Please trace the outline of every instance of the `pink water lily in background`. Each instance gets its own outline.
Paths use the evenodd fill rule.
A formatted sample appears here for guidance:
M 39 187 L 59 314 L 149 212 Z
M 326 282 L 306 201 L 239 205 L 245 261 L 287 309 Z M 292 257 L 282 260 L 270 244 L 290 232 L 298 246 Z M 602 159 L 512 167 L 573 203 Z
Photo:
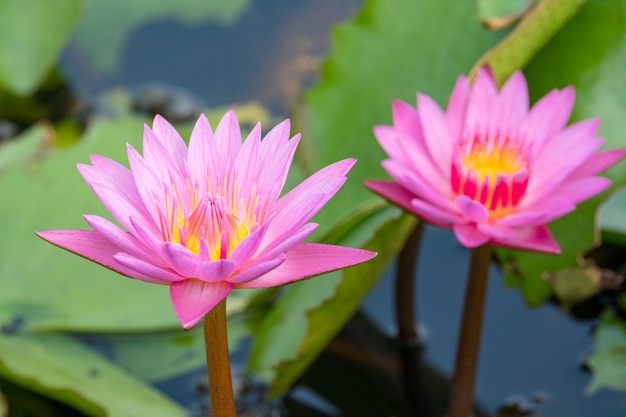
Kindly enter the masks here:
M 560 253 L 560 247 L 545 224 L 574 210 L 577 204 L 601 192 L 610 185 L 610 180 L 596 175 L 626 156 L 626 149 L 598 151 L 604 139 L 595 137 L 600 123 L 597 119 L 585 120 L 566 126 L 572 110 L 575 93 L 572 87 L 551 91 L 530 108 L 526 80 L 521 72 L 515 72 L 499 91 L 489 69 L 481 69 L 472 86 L 464 76 L 459 77 L 445 112 L 428 96 L 417 93 L 417 109 L 401 101 L 393 102 L 393 126 L 376 126 L 373 131 L 381 146 L 390 157 L 381 163 L 393 180 L 371 180 L 366 182 L 367 187 L 408 211 L 437 226 L 451 228 L 464 246 L 472 248 L 489 242 L 497 245 L 548 253 Z
M 122 227 L 100 216 L 92 215 L 83 216 L 93 230 L 50 230 L 37 232 L 43 239 L 129 277 L 152 283 L 168 285 L 174 309 L 183 327 L 191 328 L 235 288 L 254 288 L 276 286 L 364 262 L 376 256 L 374 252 L 331 245 L 302 242 L 318 227 L 309 221 L 342 186 L 355 160 L 346 159 L 325 167 L 280 197 L 300 136 L 290 137 L 290 125 L 288 120 L 276 126 L 261 140 L 261 125 L 257 124 L 243 143 L 239 125 L 234 111 L 229 111 L 222 119 L 214 132 L 205 116 L 200 116 L 191 135 L 188 147 L 174 128 L 162 117 L 156 115 L 152 128 L 145 125 L 142 156 L 132 146 L 127 145 L 129 168 L 103 156 L 91 155 L 91 165 L 78 164 L 78 169 L 99 199 Z

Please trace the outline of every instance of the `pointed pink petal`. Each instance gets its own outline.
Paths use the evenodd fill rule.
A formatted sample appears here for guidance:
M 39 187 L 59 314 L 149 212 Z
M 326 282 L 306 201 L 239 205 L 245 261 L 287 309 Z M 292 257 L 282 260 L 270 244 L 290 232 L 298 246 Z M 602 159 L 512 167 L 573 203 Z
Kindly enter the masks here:
M 576 207 L 570 198 L 564 195 L 556 194 L 555 196 L 547 198 L 535 203 L 533 206 L 528 208 L 529 211 L 543 212 L 544 214 L 542 221 L 544 225 L 549 222 L 573 211 Z M 534 226 L 533 224 L 528 226 Z
M 228 174 L 233 164 L 242 145 L 241 130 L 234 110 L 229 110 L 221 119 L 215 131 L 214 136 L 217 148 L 218 166 L 216 167 L 219 172 Z
M 462 245 L 469 248 L 474 248 L 482 245 L 486 243 L 490 240 L 490 236 L 483 233 L 478 230 L 475 224 L 465 223 L 467 224 L 456 224 L 453 226 L 453 230 L 457 238 Z
M 161 267 L 149 261 L 143 259 L 123 252 L 119 252 L 113 255 L 113 258 L 122 265 L 138 273 L 150 278 L 151 279 L 141 279 L 144 281 L 160 284 L 167 284 L 184 279 L 184 277 L 179 275 L 169 268 L 165 267 Z
M 445 228 L 449 228 L 456 224 L 462 223 L 465 221 L 457 214 L 443 210 L 423 200 L 415 198 L 411 202 L 412 207 L 410 211 L 414 213 L 421 218 L 437 226 Z
M 459 76 L 457 80 L 448 103 L 445 119 L 450 131 L 450 135 L 455 141 L 455 143 L 459 141 L 462 136 L 463 128 L 465 121 L 468 103 L 471 90 L 469 82 L 465 76 Z
M 154 119 L 152 129 L 155 134 L 159 137 L 160 141 L 167 151 L 171 156 L 172 160 L 181 162 L 187 157 L 187 146 L 173 126 L 165 119 L 161 115 L 156 115 Z
M 594 196 L 605 190 L 610 186 L 611 182 L 609 179 L 602 177 L 587 177 L 574 180 L 573 181 L 569 180 L 564 184 L 559 187 L 559 193 L 570 200 L 572 203 L 577 204 Z
M 261 262 L 265 260 L 274 258 L 288 251 L 296 245 L 302 242 L 316 230 L 319 225 L 315 223 L 308 223 L 288 234 L 279 237 L 270 243 L 269 243 L 261 250 L 257 251 L 258 255 L 254 262 Z
M 409 137 L 413 137 L 420 145 L 420 151 L 427 151 L 423 137 L 422 130 L 422 124 L 417 109 L 405 102 L 398 100 L 394 100 L 392 103 L 393 126 L 399 133 Z
M 428 96 L 419 93 L 417 100 L 424 138 L 433 161 L 446 161 L 451 161 L 453 149 L 455 145 L 461 138 L 451 137 L 448 127 L 445 121 L 445 114 L 438 105 Z M 445 169 L 445 162 L 440 168 Z
M 244 141 L 234 166 L 235 172 L 234 176 L 241 185 L 255 184 L 258 180 L 260 176 L 259 172 L 260 168 L 259 162 L 260 158 L 261 130 L 261 124 L 257 123 Z M 280 188 L 282 191 L 282 184 Z
M 277 267 L 259 278 L 237 285 L 237 288 L 260 288 L 276 286 L 303 279 L 362 263 L 375 257 L 376 253 L 364 250 L 324 244 L 302 243 L 288 252 L 285 261 Z
M 626 157 L 626 148 L 620 148 L 618 149 L 613 149 L 599 152 L 590 157 L 587 161 L 576 169 L 572 174 L 570 179 L 579 178 L 596 175 L 607 169 L 613 165 L 619 162 Z
M 207 176 L 211 173 L 212 160 L 215 158 L 211 152 L 216 148 L 212 130 L 209 122 L 205 115 L 201 114 L 194 127 L 190 138 L 187 162 L 190 179 L 192 184 L 197 186 L 197 188 L 202 190 L 207 189 Z
M 95 231 L 89 230 L 45 230 L 43 231 L 38 231 L 37 235 L 43 239 L 59 247 L 67 250 L 125 276 L 143 281 L 164 284 L 168 282 L 149 276 L 124 266 L 114 259 L 114 255 L 120 251 L 120 248 Z
M 493 240 L 492 243 L 496 245 L 517 249 L 528 250 L 545 253 L 553 254 L 557 254 L 561 252 L 561 249 L 548 228 L 542 225 L 543 226 L 530 227 L 523 229 L 518 229 L 518 233 L 514 236 L 505 240 Z
M 120 251 L 126 252 L 134 255 L 138 255 L 142 257 L 151 257 L 150 253 L 144 245 L 132 235 L 125 231 L 121 230 L 118 226 L 106 219 L 96 215 L 83 215 L 85 221 L 96 231 L 120 248 Z
M 503 226 L 501 224 L 485 223 L 480 223 L 476 225 L 478 231 L 488 236 L 492 239 L 505 239 L 513 237 L 517 234 L 517 230 L 515 229 Z
M 500 129 L 500 134 L 511 135 L 515 132 L 528 113 L 529 106 L 528 89 L 524 75 L 518 70 L 510 77 L 500 91 L 500 95 L 497 106 Z
M 198 265 L 199 261 L 196 255 L 187 248 L 177 243 L 171 242 L 167 242 L 162 245 L 161 255 L 170 267 L 179 274 L 187 278 L 198 278 Z
M 223 259 L 212 261 L 200 262 L 197 267 L 198 276 L 194 277 L 206 282 L 213 283 L 225 280 L 232 274 L 236 267 L 235 263 L 228 259 Z
M 287 256 L 283 253 L 263 261 L 253 261 L 250 265 L 246 265 L 242 270 L 235 274 L 230 276 L 227 281 L 238 285 L 258 278 L 276 268 L 284 262 Z
M 489 215 L 488 211 L 484 205 L 471 199 L 467 195 L 462 195 L 455 198 L 455 203 L 461 215 L 466 219 L 471 222 L 478 223 L 484 222 L 488 219 Z
M 507 227 L 516 227 L 535 226 L 541 224 L 546 224 L 545 220 L 546 216 L 543 211 L 524 211 L 517 213 L 511 214 L 507 216 L 497 220 L 497 224 Z
M 290 120 L 286 119 L 270 130 L 265 136 L 261 142 L 261 158 L 262 164 L 272 159 L 272 158 L 282 147 L 286 145 L 290 137 Z
M 431 182 L 429 177 L 427 176 L 428 172 L 424 173 L 417 170 L 409 170 L 396 161 L 388 159 L 382 161 L 381 164 L 391 177 L 407 189 L 411 191 L 414 195 L 439 207 L 445 209 L 451 206 L 451 202 L 447 195 L 451 187 L 447 185 L 437 187 Z
M 553 90 L 540 99 L 532 108 L 529 112 L 527 117 L 520 126 L 519 130 L 519 134 L 531 147 L 531 157 L 535 158 L 541 155 L 546 141 L 564 128 L 570 116 L 573 106 L 575 97 L 575 93 L 573 87 L 567 87 L 561 91 L 557 90 Z
M 267 225 L 264 225 L 257 230 L 253 232 L 240 242 L 234 249 L 229 256 L 228 259 L 238 266 L 242 265 L 255 255 L 265 235 L 267 229 Z
M 495 122 L 491 119 L 493 106 L 495 105 L 498 97 L 496 85 L 490 71 L 485 68 L 481 68 L 477 74 L 473 84 L 468 104 L 464 130 L 461 137 L 456 139 L 460 141 L 463 138 L 467 138 L 486 135 L 489 132 L 491 124 Z
M 136 186 L 144 206 L 150 214 L 152 219 L 155 224 L 159 224 L 159 205 L 163 206 L 165 205 L 163 189 L 164 185 L 158 178 L 154 171 L 153 167 L 150 167 L 136 150 L 128 143 L 127 148 L 128 159 Z
M 172 283 L 170 289 L 170 295 L 174 309 L 182 325 L 185 329 L 189 329 L 202 320 L 207 313 L 228 296 L 228 294 L 232 291 L 233 285 L 227 282 L 209 283 L 196 279 L 188 279 Z
M 257 185 L 260 196 L 264 201 L 272 202 L 277 200 L 281 193 L 287 178 L 289 170 L 293 160 L 300 138 L 300 134 L 298 134 L 273 154 L 270 160 L 261 160 L 260 165 L 260 171 L 258 176 L 261 180 L 256 179 L 255 184 Z M 241 161 L 241 163 L 249 164 L 249 161 Z
M 366 180 L 364 185 L 368 188 L 394 204 L 409 212 L 413 212 L 413 207 L 411 202 L 415 197 L 415 195 L 394 181 L 384 180 Z

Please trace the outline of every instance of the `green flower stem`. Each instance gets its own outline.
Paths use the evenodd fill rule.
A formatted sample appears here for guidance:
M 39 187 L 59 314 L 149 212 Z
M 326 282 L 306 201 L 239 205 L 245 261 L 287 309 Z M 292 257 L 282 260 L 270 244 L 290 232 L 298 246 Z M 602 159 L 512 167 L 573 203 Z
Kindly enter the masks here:
M 473 250 L 471 261 L 458 345 L 456 363 L 451 388 L 450 402 L 447 417 L 470 417 L 472 408 L 474 393 L 474 388 L 481 334 L 482 322 L 492 249 L 491 245 L 486 244 Z
M 226 298 L 213 309 L 204 317 L 204 331 L 209 384 L 212 412 L 212 417 L 236 417 L 236 411 L 234 401 L 227 336 L 226 317 Z

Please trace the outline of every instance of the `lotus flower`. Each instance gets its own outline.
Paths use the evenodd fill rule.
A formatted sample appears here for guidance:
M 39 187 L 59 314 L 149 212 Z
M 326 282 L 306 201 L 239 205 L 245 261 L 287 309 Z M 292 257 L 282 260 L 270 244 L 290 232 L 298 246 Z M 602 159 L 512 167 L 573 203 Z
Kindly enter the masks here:
M 600 120 L 594 119 L 581 121 L 566 127 L 573 106 L 575 93 L 572 87 L 551 91 L 529 110 L 526 80 L 521 72 L 515 72 L 499 92 L 489 69 L 480 69 L 472 87 L 464 76 L 459 77 L 445 112 L 428 96 L 417 93 L 417 109 L 401 101 L 393 102 L 393 126 L 375 126 L 374 132 L 381 146 L 390 157 L 381 164 L 394 181 L 374 180 L 366 182 L 367 187 L 399 206 L 433 224 L 445 228 L 452 228 L 459 242 L 470 249 L 486 243 L 547 253 L 560 253 L 560 247 L 545 224 L 574 210 L 577 204 L 601 192 L 610 185 L 610 181 L 596 175 L 626 156 L 624 148 L 598 152 L 604 139 L 596 137 Z
M 78 169 L 99 199 L 124 229 L 104 218 L 94 215 L 83 216 L 93 230 L 50 230 L 37 232 L 43 239 L 131 278 L 169 286 L 174 309 L 183 327 L 191 328 L 235 288 L 254 288 L 276 286 L 364 262 L 375 256 L 373 252 L 337 246 L 303 242 L 318 226 L 309 221 L 342 186 L 355 160 L 346 159 L 321 169 L 285 195 L 280 197 L 300 136 L 290 138 L 290 125 L 288 119 L 275 127 L 261 141 L 261 126 L 257 124 L 243 143 L 236 115 L 231 110 L 222 119 L 214 133 L 204 115 L 199 117 L 191 136 L 188 148 L 174 128 L 160 116 L 155 117 L 152 129 L 145 125 L 143 140 L 143 158 L 132 146 L 127 145 L 130 169 L 103 156 L 91 155 L 91 165 L 78 164 Z

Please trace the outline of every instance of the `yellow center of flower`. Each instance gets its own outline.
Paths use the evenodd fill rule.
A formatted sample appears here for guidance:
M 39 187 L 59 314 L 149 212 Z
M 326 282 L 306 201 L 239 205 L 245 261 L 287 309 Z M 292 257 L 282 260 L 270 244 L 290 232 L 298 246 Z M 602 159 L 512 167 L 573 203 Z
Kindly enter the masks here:
M 528 180 L 528 162 L 521 143 L 507 138 L 503 139 L 499 138 L 488 140 L 481 137 L 476 137 L 462 143 L 457 153 L 457 157 L 452 166 L 451 184 L 453 192 L 457 195 L 465 195 L 483 204 L 488 210 L 491 219 L 500 218 L 512 212 L 525 193 Z
M 211 260 L 226 259 L 240 242 L 253 232 L 262 221 L 265 214 L 265 204 L 258 205 L 258 195 L 253 188 L 246 205 L 236 199 L 236 186 L 230 193 L 208 192 L 201 193 L 191 188 L 189 194 L 189 201 L 182 200 L 173 186 L 172 192 L 167 194 L 166 199 L 167 210 L 161 217 L 161 228 L 164 240 L 181 244 L 197 255 L 204 251 L 208 251 Z

